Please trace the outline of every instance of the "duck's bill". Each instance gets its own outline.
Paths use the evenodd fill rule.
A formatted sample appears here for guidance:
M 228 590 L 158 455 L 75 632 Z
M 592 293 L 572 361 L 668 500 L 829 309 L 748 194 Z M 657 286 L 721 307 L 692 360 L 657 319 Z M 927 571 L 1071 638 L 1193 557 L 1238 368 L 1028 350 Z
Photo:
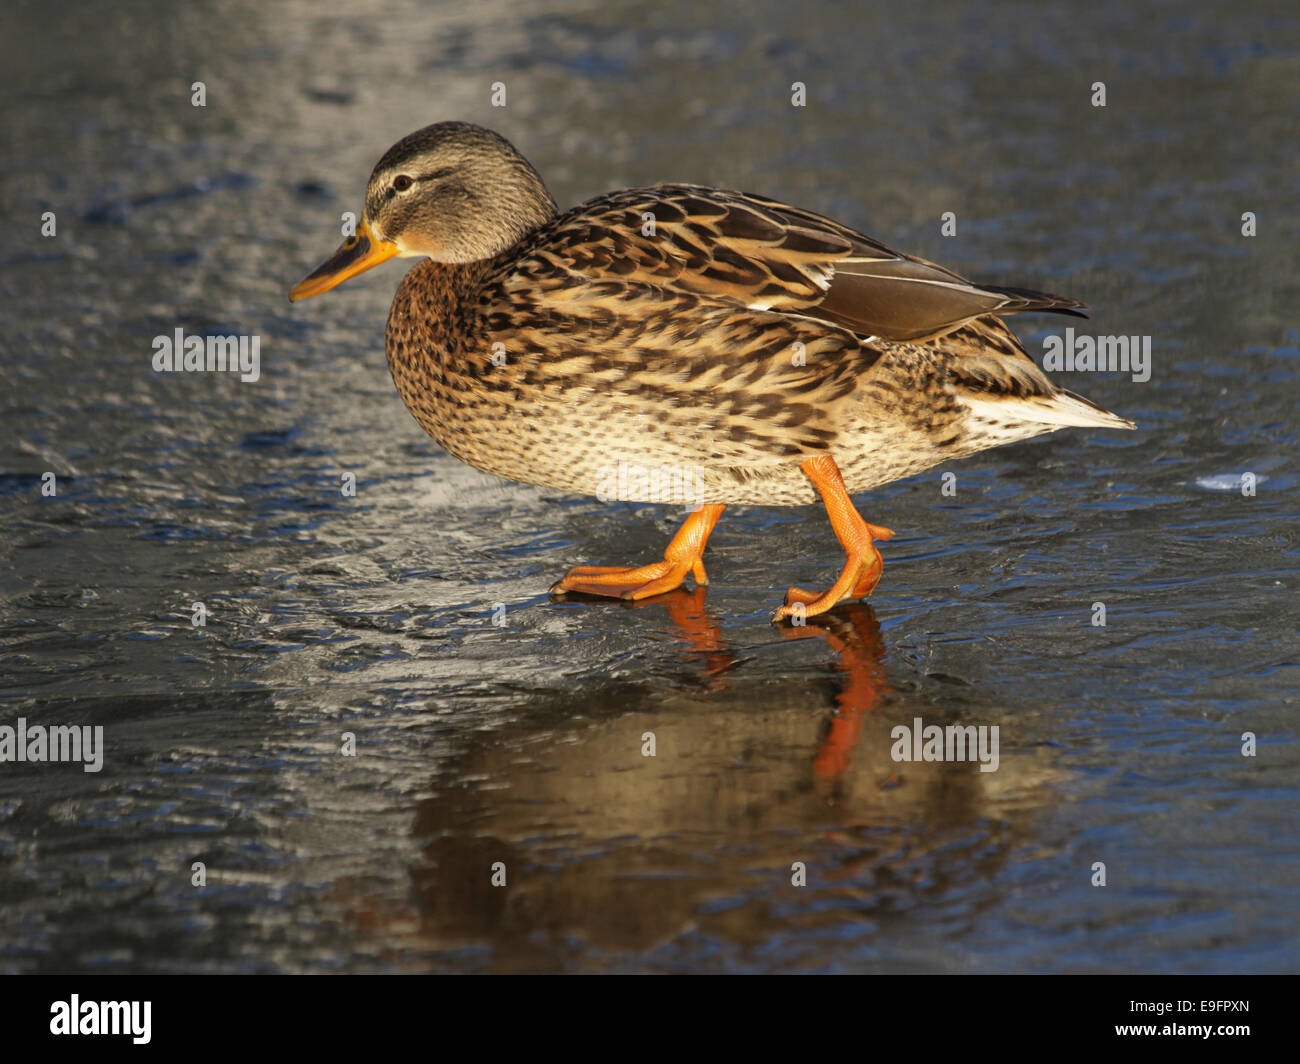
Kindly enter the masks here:
M 336 252 L 292 289 L 289 295 L 291 302 L 311 297 L 332 289 L 344 281 L 381 263 L 399 254 L 398 246 L 391 242 L 377 239 L 363 220 L 355 234 L 347 238 Z

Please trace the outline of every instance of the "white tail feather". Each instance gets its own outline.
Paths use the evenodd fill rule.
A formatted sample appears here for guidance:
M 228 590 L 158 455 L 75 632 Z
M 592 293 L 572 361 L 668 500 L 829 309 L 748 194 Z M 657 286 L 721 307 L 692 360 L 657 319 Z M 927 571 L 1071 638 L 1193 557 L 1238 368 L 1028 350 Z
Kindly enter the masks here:
M 1059 391 L 1052 397 L 1000 398 L 962 394 L 961 399 L 971 410 L 973 416 L 980 421 L 1002 423 L 1021 422 L 1055 428 L 1064 427 L 1100 427 L 1126 429 L 1136 429 L 1135 423 L 1109 412 L 1081 397 L 1067 391 Z

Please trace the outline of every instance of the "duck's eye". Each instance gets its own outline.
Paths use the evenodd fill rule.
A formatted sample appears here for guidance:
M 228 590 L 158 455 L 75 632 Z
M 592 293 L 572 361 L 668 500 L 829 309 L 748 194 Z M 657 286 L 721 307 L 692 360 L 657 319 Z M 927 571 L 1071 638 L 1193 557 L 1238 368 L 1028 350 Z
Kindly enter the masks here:
M 413 183 L 413 179 L 406 175 L 398 175 L 393 180 L 393 187 L 397 192 L 405 191 L 411 187 Z

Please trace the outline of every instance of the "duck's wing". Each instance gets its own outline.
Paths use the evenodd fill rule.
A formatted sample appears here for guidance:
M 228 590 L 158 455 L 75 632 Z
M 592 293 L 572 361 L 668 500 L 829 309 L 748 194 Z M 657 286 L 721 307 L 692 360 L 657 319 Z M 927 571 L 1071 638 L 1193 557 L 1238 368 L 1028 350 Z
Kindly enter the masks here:
M 656 283 L 705 296 L 738 301 L 747 307 L 802 315 L 834 323 L 862 337 L 915 341 L 943 335 L 979 317 L 1038 310 L 1080 315 L 1086 305 L 1066 297 L 1015 288 L 977 285 L 933 263 L 896 252 L 864 235 L 814 213 L 751 194 L 687 185 L 665 185 L 612 193 L 563 215 L 548 226 L 541 246 L 546 256 L 590 277 Z

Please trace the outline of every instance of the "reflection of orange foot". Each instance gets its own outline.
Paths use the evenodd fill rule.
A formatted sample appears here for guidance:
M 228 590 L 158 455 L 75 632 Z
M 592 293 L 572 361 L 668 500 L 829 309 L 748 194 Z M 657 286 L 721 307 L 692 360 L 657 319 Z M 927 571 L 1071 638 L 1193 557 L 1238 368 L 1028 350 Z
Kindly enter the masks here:
M 678 637 L 689 649 L 691 658 L 702 656 L 704 688 L 710 691 L 721 690 L 725 685 L 725 673 L 737 664 L 737 660 L 724 640 L 718 619 L 706 610 L 707 588 L 698 586 L 690 593 L 681 588 L 656 600 L 666 608 L 671 621 L 676 628 Z
M 679 588 L 687 574 L 693 574 L 697 584 L 707 585 L 708 581 L 702 559 L 704 546 L 725 506 L 714 504 L 702 506 L 690 514 L 665 551 L 664 561 L 637 567 L 580 566 L 572 569 L 550 589 L 553 594 L 572 592 L 634 600 L 660 595 Z
M 886 687 L 885 653 L 878 624 L 869 606 L 854 604 L 832 613 L 820 616 L 806 625 L 784 629 L 782 633 L 785 638 L 822 637 L 836 653 L 836 667 L 845 680 L 836 696 L 836 710 L 826 721 L 826 728 L 813 762 L 814 774 L 818 779 L 831 782 L 838 780 L 848 768 L 864 715 L 875 708 Z
M 888 540 L 894 535 L 889 529 L 867 523 L 853 506 L 833 458 L 822 456 L 805 461 L 800 467 L 820 491 L 835 533 L 846 553 L 846 563 L 838 579 L 828 591 L 820 594 L 795 587 L 789 588 L 783 605 L 774 612 L 772 622 L 798 616 L 809 617 L 824 613 L 846 597 L 861 598 L 871 593 L 880 579 L 884 561 L 874 545 L 874 540 Z

